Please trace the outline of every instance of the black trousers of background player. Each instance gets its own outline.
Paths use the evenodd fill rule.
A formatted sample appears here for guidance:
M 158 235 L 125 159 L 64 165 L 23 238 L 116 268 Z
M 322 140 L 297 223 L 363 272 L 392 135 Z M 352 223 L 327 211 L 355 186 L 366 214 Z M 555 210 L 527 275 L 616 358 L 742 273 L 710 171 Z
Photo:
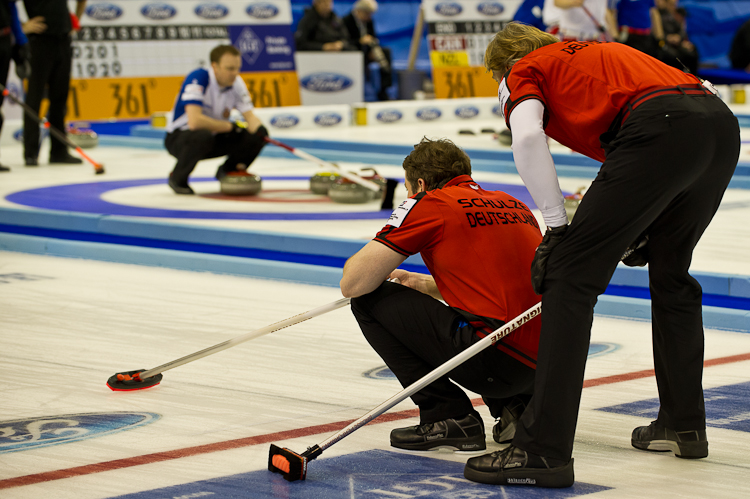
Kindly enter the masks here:
M 165 145 L 169 153 L 176 158 L 177 162 L 171 175 L 174 182 L 180 186 L 186 186 L 189 175 L 194 169 L 198 161 L 205 159 L 226 156 L 226 160 L 220 168 L 220 172 L 227 173 L 237 170 L 237 164 L 241 163 L 249 167 L 250 165 L 260 153 L 265 143 L 262 137 L 257 134 L 252 134 L 243 129 L 219 134 L 214 134 L 207 130 L 177 130 L 168 134 L 165 139 Z
M 4 86 L 7 84 L 7 80 L 12 52 L 11 36 L 7 35 L 5 36 L 0 36 L 0 81 Z M 4 117 L 0 109 L 0 130 L 1 132 L 4 121 Z M 4 96 L 0 92 L 0 108 L 2 107 L 4 100 Z
M 47 114 L 47 118 L 50 125 L 63 132 L 70 81 L 72 57 L 71 38 L 67 35 L 61 36 L 30 35 L 31 70 L 26 97 L 26 104 L 38 115 L 42 100 L 46 89 L 49 102 L 49 110 Z M 39 124 L 28 116 L 24 114 L 24 157 L 37 159 L 40 145 Z M 50 158 L 64 158 L 69 154 L 67 145 L 56 138 L 51 136 Z

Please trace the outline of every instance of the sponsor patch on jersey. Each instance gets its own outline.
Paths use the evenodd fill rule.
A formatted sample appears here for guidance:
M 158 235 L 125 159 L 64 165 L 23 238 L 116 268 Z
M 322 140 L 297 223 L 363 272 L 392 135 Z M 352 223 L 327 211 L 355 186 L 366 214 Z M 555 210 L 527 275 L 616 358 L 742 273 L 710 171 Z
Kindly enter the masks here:
M 187 101 L 203 101 L 204 93 L 204 87 L 196 83 L 190 83 L 186 84 L 182 95 L 182 100 Z
M 157 421 L 161 416 L 155 413 L 145 412 L 110 412 L 106 413 L 93 413 L 71 414 L 4 421 L 0 421 L 0 454 L 60 444 L 108 435 L 114 433 L 135 428 Z
M 385 225 L 390 225 L 395 227 L 399 227 L 414 205 L 416 204 L 417 200 L 412 198 L 410 198 L 403 201 L 393 212 L 388 221 Z
M 504 112 L 506 104 L 509 98 L 510 94 L 505 78 L 503 78 L 499 86 L 498 92 L 498 96 L 500 103 L 499 110 L 499 114 L 504 120 L 505 118 Z

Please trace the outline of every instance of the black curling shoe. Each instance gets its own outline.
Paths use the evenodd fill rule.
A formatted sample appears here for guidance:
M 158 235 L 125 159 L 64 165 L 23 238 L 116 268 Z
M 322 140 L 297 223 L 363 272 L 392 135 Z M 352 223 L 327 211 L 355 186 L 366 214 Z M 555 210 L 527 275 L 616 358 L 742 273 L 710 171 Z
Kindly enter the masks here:
M 406 450 L 423 451 L 447 448 L 462 451 L 481 451 L 486 449 L 484 425 L 480 418 L 471 413 L 460 419 L 447 419 L 442 421 L 392 430 L 390 437 L 391 446 Z
M 676 457 L 692 459 L 708 457 L 708 444 L 705 430 L 684 431 L 678 432 L 664 427 L 653 421 L 650 425 L 635 428 L 632 434 L 631 443 L 633 447 L 643 450 L 662 452 L 673 451 Z
M 464 470 L 464 476 L 469 480 L 481 483 L 499 485 L 521 485 L 554 488 L 571 487 L 574 481 L 573 459 L 566 463 L 529 453 L 511 445 L 504 450 L 469 459 Z

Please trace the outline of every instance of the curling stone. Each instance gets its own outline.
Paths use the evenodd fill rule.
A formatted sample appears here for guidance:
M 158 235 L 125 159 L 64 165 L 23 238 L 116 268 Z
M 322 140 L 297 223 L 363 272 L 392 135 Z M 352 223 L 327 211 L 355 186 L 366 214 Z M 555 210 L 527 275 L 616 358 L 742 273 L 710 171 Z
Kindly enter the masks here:
M 385 188 L 386 180 L 375 172 L 372 176 L 360 176 L 364 179 L 372 181 L 381 186 L 380 191 L 374 191 L 345 178 L 341 177 L 331 183 L 328 194 L 332 201 L 339 203 L 352 204 L 359 204 L 368 202 L 375 199 L 380 199 L 382 192 Z
M 564 206 L 567 216 L 569 222 L 572 221 L 574 215 L 583 197 L 585 187 L 580 187 L 576 193 L 564 196 Z
M 497 134 L 497 138 L 499 143 L 505 146 L 511 146 L 512 144 L 512 138 L 511 131 L 508 129 L 504 129 Z
M 67 132 L 67 136 L 71 142 L 82 149 L 93 148 L 98 145 L 98 135 L 92 130 L 73 127 L 70 127 Z
M 319 194 L 324 195 L 328 194 L 331 184 L 341 177 L 340 175 L 330 172 L 322 172 L 314 175 L 310 178 L 310 189 L 313 194 Z
M 257 175 L 242 171 L 236 171 L 234 172 L 229 172 L 220 179 L 220 183 L 221 193 L 227 195 L 241 196 L 254 195 L 258 194 L 262 188 L 262 179 Z

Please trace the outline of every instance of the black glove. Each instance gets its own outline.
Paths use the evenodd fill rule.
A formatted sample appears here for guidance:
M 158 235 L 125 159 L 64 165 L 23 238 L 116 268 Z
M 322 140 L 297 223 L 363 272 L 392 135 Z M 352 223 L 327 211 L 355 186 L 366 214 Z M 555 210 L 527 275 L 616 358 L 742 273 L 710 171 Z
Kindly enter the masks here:
M 268 132 L 264 125 L 262 125 L 256 130 L 255 135 L 262 139 L 269 136 Z
M 29 78 L 31 73 L 30 54 L 29 44 L 19 45 L 17 44 L 13 46 L 11 56 L 15 63 L 17 76 L 22 80 Z
M 645 266 L 648 262 L 648 249 L 647 244 L 648 240 L 648 236 L 646 235 L 640 237 L 632 244 L 626 250 L 621 259 L 624 264 L 631 267 L 640 267 Z
M 554 247 L 558 245 L 562 240 L 568 228 L 568 224 L 559 227 L 547 229 L 542 241 L 537 248 L 531 266 L 531 279 L 534 292 L 540 296 L 543 292 L 543 283 L 546 271 L 547 261 Z

